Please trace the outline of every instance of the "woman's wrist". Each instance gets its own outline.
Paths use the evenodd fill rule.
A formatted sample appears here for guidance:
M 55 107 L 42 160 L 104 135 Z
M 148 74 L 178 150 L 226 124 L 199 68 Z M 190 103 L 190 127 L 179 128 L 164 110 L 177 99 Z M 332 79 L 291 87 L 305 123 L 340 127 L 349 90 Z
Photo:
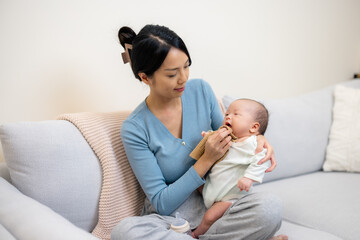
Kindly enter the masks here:
M 208 160 L 206 157 L 207 156 L 202 155 L 193 166 L 195 170 L 202 179 L 212 166 L 213 164 L 213 162 Z

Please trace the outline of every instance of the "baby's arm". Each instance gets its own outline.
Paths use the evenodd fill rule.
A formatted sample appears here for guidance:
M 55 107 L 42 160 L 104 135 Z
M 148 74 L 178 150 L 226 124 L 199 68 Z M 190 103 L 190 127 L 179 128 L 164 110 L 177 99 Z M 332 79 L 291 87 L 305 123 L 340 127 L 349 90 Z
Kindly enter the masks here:
M 258 166 L 258 162 L 264 157 L 265 153 L 265 151 L 264 151 L 255 155 L 252 160 L 245 172 L 244 177 L 240 178 L 238 182 L 238 186 L 241 191 L 243 190 L 248 191 L 249 191 L 254 181 L 257 182 L 261 183 L 263 178 L 265 174 L 266 169 L 268 168 L 270 164 L 269 161 L 266 162 Z

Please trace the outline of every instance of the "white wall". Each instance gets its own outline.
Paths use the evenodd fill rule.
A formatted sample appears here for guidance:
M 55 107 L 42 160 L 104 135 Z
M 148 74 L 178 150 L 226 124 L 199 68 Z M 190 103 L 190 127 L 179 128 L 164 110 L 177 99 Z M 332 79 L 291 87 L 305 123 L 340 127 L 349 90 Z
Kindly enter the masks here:
M 128 25 L 138 32 L 146 23 L 166 25 L 178 33 L 186 43 L 193 61 L 190 77 L 199 77 L 208 80 L 219 97 L 226 94 L 258 98 L 281 98 L 294 96 L 332 84 L 350 79 L 354 73 L 360 71 L 360 0 L 259 0 L 255 1 L 235 0 L 212 1 L 206 0 L 184 0 L 180 1 L 158 0 L 105 0 L 34 0 L 30 1 L 10 0 L 0 0 L 0 124 L 19 121 L 32 121 L 52 119 L 64 112 L 129 110 L 134 108 L 147 94 L 147 88 L 141 84 L 133 77 L 129 66 L 122 63 L 121 54 L 123 50 L 117 40 L 117 30 L 124 25 Z

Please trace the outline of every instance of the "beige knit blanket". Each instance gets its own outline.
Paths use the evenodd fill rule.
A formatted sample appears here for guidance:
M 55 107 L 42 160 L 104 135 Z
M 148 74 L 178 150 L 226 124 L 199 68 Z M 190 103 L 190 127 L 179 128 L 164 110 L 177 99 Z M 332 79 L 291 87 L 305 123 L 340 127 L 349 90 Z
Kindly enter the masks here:
M 60 120 L 68 120 L 76 126 L 82 134 L 98 158 L 102 168 L 103 177 L 102 182 L 102 186 L 99 203 L 99 213 L 98 222 L 92 233 L 92 234 L 101 239 L 110 239 L 112 229 L 125 217 L 137 215 L 141 212 L 145 196 L 132 171 L 126 156 L 120 134 L 120 130 L 123 122 L 129 114 L 129 112 L 112 112 L 108 113 L 84 113 L 64 114 L 57 118 Z

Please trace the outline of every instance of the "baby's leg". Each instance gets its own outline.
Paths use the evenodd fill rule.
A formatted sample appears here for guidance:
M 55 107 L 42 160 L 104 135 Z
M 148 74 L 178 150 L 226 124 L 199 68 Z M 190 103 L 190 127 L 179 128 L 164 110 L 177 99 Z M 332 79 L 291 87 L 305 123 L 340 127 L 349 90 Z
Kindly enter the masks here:
M 193 233 L 193 237 L 196 238 L 200 235 L 204 234 L 211 226 L 216 221 L 223 216 L 226 211 L 231 205 L 233 203 L 224 201 L 225 202 L 215 202 L 205 213 L 201 223 L 200 224 Z

